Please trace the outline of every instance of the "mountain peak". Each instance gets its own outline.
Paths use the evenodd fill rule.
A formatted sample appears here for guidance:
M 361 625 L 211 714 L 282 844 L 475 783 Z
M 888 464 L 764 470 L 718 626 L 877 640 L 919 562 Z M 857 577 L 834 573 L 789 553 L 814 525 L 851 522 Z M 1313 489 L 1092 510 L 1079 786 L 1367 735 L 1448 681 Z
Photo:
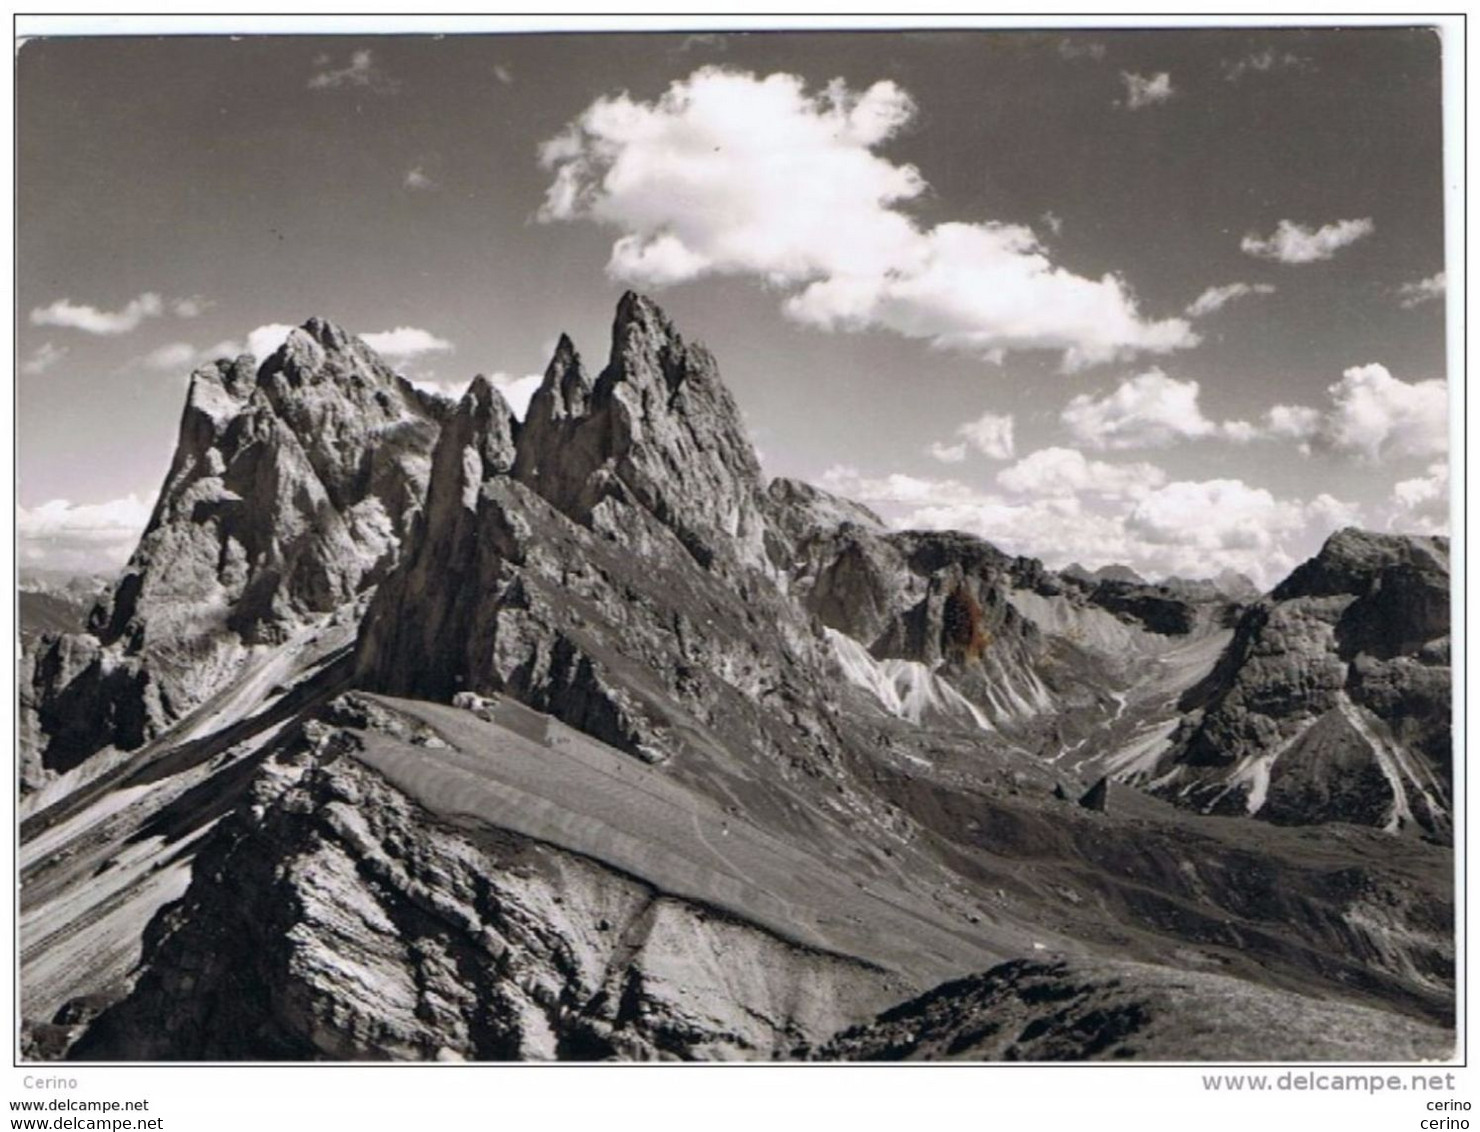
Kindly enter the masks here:
M 354 337 L 333 321 L 315 315 L 308 319 L 298 328 L 327 350 L 342 350 L 347 348 Z
M 593 383 L 568 337 L 562 336 L 520 435 L 516 476 L 576 522 L 595 524 L 599 508 L 612 522 L 611 509 L 635 504 L 674 532 L 694 556 L 705 562 L 736 557 L 761 565 L 760 468 L 736 407 L 707 348 L 684 341 L 666 314 L 650 299 L 629 290 L 617 304 L 609 362 Z

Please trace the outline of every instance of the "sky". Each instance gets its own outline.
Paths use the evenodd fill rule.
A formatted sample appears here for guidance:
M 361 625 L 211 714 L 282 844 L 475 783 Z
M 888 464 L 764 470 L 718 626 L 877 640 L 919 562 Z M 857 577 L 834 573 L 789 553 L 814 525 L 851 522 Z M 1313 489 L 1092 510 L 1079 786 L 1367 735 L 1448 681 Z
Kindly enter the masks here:
M 22 565 L 78 570 L 115 569 L 133 548 L 168 464 L 191 368 L 219 354 L 270 352 L 291 326 L 322 315 L 363 336 L 406 376 L 455 394 L 477 373 L 491 374 L 521 409 L 564 330 L 595 371 L 605 362 L 614 303 L 630 287 L 653 295 L 685 335 L 712 348 L 770 475 L 795 476 L 868 503 L 894 526 L 961 528 L 1051 565 L 1126 563 L 1150 577 L 1241 571 L 1270 586 L 1342 525 L 1431 534 L 1447 529 L 1449 397 L 1445 382 L 1445 282 L 1439 37 L 1426 29 L 1237 30 L 42 38 L 18 54 L 17 520 Z

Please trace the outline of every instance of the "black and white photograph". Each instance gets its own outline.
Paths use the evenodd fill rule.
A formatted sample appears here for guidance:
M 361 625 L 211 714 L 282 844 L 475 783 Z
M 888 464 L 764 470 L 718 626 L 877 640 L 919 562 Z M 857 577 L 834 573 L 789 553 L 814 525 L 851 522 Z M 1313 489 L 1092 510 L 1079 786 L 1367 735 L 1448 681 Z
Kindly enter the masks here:
M 469 1063 L 728 1063 L 979 1064 L 981 1090 L 1001 1063 L 1377 1065 L 1440 1074 L 1464 1060 L 1456 854 L 1464 823 L 1452 652 L 1461 421 L 1453 147 L 1444 101 L 1454 22 L 1108 25 L 719 27 L 670 17 L 608 30 L 548 19 L 536 30 L 293 29 L 200 32 L 189 25 L 19 35 L 15 53 L 16 1068 L 82 1080 L 89 1067 L 416 1062 Z

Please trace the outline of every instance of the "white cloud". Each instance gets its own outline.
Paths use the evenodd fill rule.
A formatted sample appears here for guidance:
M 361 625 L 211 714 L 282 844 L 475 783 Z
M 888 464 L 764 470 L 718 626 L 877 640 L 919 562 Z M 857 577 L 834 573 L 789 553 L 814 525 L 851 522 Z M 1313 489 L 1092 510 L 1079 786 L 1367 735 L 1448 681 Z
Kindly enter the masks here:
M 499 390 L 517 418 L 522 421 L 527 414 L 529 402 L 543 380 L 543 374 L 517 376 L 502 372 L 497 372 L 489 376 L 490 383 Z M 420 389 L 458 401 L 466 391 L 471 379 L 453 381 L 412 380 L 412 384 Z
M 164 371 L 176 371 L 189 366 L 197 359 L 198 353 L 192 345 L 186 342 L 174 342 L 158 347 L 144 357 L 143 364 L 149 368 Z
M 1241 242 L 1241 250 L 1249 255 L 1290 264 L 1302 264 L 1331 259 L 1336 251 L 1373 233 L 1376 227 L 1370 218 L 1341 220 L 1313 229 L 1286 219 L 1279 221 L 1275 232 L 1267 238 L 1253 233 L 1246 235 Z
M 131 494 L 123 498 L 96 504 L 75 504 L 61 499 L 49 501 L 34 508 L 18 507 L 16 522 L 21 558 L 29 564 L 65 569 L 113 568 L 126 561 L 148 521 L 153 503 Z
M 515 81 L 513 72 L 507 65 L 497 64 L 493 68 L 494 75 L 500 84 L 505 85 L 512 85 Z
M 1373 462 L 1391 458 L 1439 456 L 1448 451 L 1449 414 L 1447 385 L 1441 378 L 1409 383 L 1393 377 L 1384 366 L 1375 363 L 1346 369 L 1341 380 L 1328 387 L 1330 406 L 1320 410 L 1304 406 L 1277 405 L 1266 416 L 1265 431 L 1272 436 L 1300 440 L 1308 447 Z
M 1441 271 L 1433 276 L 1413 282 L 1404 283 L 1398 289 L 1400 305 L 1405 308 L 1412 308 L 1443 296 L 1447 289 L 1447 274 Z
M 1328 388 L 1334 403 L 1321 429 L 1321 438 L 1335 451 L 1353 453 L 1371 460 L 1392 456 L 1428 456 L 1444 454 L 1448 448 L 1448 396 L 1446 382 L 1436 379 L 1408 384 L 1392 376 L 1384 366 L 1374 363 L 1345 370 L 1342 379 Z
M 749 275 L 790 294 L 783 309 L 797 321 L 827 329 L 882 329 L 988 357 L 1004 350 L 1062 350 L 1068 368 L 1146 351 L 1164 352 L 1197 344 L 1184 319 L 1146 320 L 1127 284 L 1114 274 L 1088 279 L 1054 265 L 1030 228 L 1000 223 L 946 223 L 923 229 L 899 207 L 925 194 L 927 184 L 915 166 L 895 164 L 873 152 L 907 126 L 916 111 L 907 93 L 885 80 L 857 93 L 838 80 L 812 95 L 799 77 L 777 73 L 765 78 L 707 66 L 673 85 L 654 103 L 636 101 L 626 94 L 599 99 L 541 149 L 541 161 L 555 173 L 539 216 L 542 221 L 589 219 L 618 229 L 607 270 L 614 276 L 646 286 L 672 285 L 708 275 Z
M 1441 461 L 1430 465 L 1425 476 L 1399 481 L 1392 489 L 1392 506 L 1387 525 L 1392 530 L 1420 534 L 1446 534 L 1449 528 L 1450 492 L 1448 463 Z
M 1237 478 L 1198 482 L 1182 481 L 1168 484 L 1139 500 L 1126 519 L 1127 531 L 1151 544 L 1191 547 L 1207 551 L 1274 551 L 1283 536 L 1306 526 L 1314 518 L 1332 529 L 1356 521 L 1357 509 L 1323 494 L 1307 504 L 1277 500 L 1267 489 L 1250 487 Z
M 1014 419 L 1012 415 L 1001 415 L 987 412 L 978 418 L 961 426 L 957 431 L 957 435 L 963 437 L 978 451 L 989 458 L 1000 460 L 1010 459 L 1014 453 Z
M 1324 494 L 1308 501 L 1278 499 L 1266 490 L 1235 480 L 1165 483 L 1162 472 L 1150 465 L 1109 465 L 1065 448 L 1038 451 L 996 476 L 1001 493 L 978 490 L 956 480 L 932 480 L 903 475 L 866 476 L 853 467 L 832 467 L 820 478 L 823 487 L 874 506 L 897 529 L 958 529 L 979 535 L 1009 553 L 1038 557 L 1056 569 L 1076 560 L 1089 566 L 1124 563 L 1147 577 L 1210 577 L 1228 568 L 1246 574 L 1265 587 L 1279 580 L 1299 561 L 1315 552 L 1332 530 L 1361 521 L 1360 509 Z
M 307 84 L 310 89 L 331 89 L 348 88 L 387 93 L 393 92 L 400 84 L 385 76 L 374 63 L 372 52 L 367 48 L 351 53 L 347 66 L 337 69 L 329 67 L 330 59 L 327 55 L 319 55 L 314 61 L 315 66 L 322 68 L 312 75 Z
M 1085 394 L 1074 397 L 1061 413 L 1061 419 L 1076 442 L 1094 449 L 1131 449 L 1167 446 L 1178 441 L 1211 437 L 1220 434 L 1220 426 L 1205 417 L 1198 403 L 1200 388 L 1196 381 L 1177 381 L 1156 368 L 1121 382 L 1114 391 L 1101 397 Z
M 402 362 L 427 353 L 446 352 L 453 350 L 453 343 L 437 337 L 428 331 L 420 328 L 402 326 L 388 331 L 359 334 L 360 339 L 388 360 Z
M 1175 94 L 1168 72 L 1160 72 L 1153 75 L 1145 75 L 1129 72 L 1121 72 L 1121 77 L 1126 87 L 1126 108 L 1132 111 L 1167 101 Z
M 470 383 L 471 379 L 451 381 L 443 381 L 427 379 L 409 379 L 413 386 L 425 392 L 441 396 L 456 401 L 460 400 Z
M 499 372 L 490 376 L 490 381 L 501 393 L 509 404 L 515 415 L 521 420 L 525 418 L 530 400 L 543 382 L 543 374 L 533 374 L 517 376 Z
M 69 348 L 56 346 L 49 341 L 42 344 L 32 351 L 20 365 L 21 372 L 30 375 L 38 375 L 45 372 L 61 362 L 69 352 Z
M 267 324 L 258 327 L 249 333 L 245 352 L 250 354 L 260 362 L 272 355 L 278 350 L 295 327 L 285 324 Z
M 1230 302 L 1236 299 L 1255 294 L 1266 295 L 1275 293 L 1276 288 L 1269 284 L 1251 284 L 1237 282 L 1231 284 L 1209 287 L 1185 310 L 1186 315 L 1191 318 L 1199 318 L 1220 310 Z
M 1055 237 L 1062 233 L 1063 225 L 1063 219 L 1050 210 L 1043 212 L 1041 219 Z
M 1078 450 L 1061 447 L 1051 447 L 1035 451 L 997 474 L 996 481 L 1002 487 L 1016 494 L 1030 496 L 1094 495 L 1110 498 L 1137 498 L 1166 481 L 1165 472 L 1149 463 L 1113 464 L 1088 459 Z
M 175 300 L 171 304 L 171 310 L 178 317 L 184 319 L 192 319 L 197 317 L 215 304 L 202 296 L 197 295 Z
M 406 173 L 403 182 L 403 187 L 415 191 L 432 191 L 439 187 L 438 183 L 429 175 L 425 171 L 422 166 L 415 166 Z
M 876 478 L 863 476 L 856 467 L 849 465 L 834 465 L 823 473 L 819 481 L 826 490 L 861 501 L 919 507 L 936 504 L 969 504 L 977 502 L 982 498 L 979 492 L 956 480 L 936 480 L 895 473 Z
M 959 463 L 965 461 L 967 449 L 965 442 L 949 445 L 937 441 L 930 444 L 927 449 L 927 453 L 933 458 L 943 463 Z
M 48 306 L 35 308 L 30 313 L 30 322 L 34 325 L 49 325 L 78 329 L 90 334 L 107 336 L 124 334 L 136 329 L 145 318 L 158 317 L 164 310 L 163 300 L 156 292 L 146 292 L 129 301 L 121 310 L 113 312 L 102 311 L 90 305 L 76 304 L 67 298 L 58 299 Z

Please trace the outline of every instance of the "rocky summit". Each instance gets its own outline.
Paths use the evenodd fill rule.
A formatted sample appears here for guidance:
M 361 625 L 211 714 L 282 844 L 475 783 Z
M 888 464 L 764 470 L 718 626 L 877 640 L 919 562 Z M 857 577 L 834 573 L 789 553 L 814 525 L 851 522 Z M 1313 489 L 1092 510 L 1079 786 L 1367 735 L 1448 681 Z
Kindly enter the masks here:
M 1239 576 L 1151 581 L 1123 568 L 1053 570 L 961 532 L 892 530 L 867 508 L 796 480 L 766 480 L 715 359 L 644 296 L 623 296 L 598 370 L 563 336 L 522 421 L 482 376 L 453 404 L 420 393 L 345 330 L 310 319 L 268 360 L 221 360 L 194 373 L 173 461 L 139 549 L 82 625 L 52 604 L 27 638 L 22 674 L 21 904 L 23 1053 L 37 1059 L 1229 1059 L 1278 1057 L 1376 1061 L 1444 1056 L 1454 1038 L 1448 551 L 1444 541 L 1345 530 L 1265 596 Z

